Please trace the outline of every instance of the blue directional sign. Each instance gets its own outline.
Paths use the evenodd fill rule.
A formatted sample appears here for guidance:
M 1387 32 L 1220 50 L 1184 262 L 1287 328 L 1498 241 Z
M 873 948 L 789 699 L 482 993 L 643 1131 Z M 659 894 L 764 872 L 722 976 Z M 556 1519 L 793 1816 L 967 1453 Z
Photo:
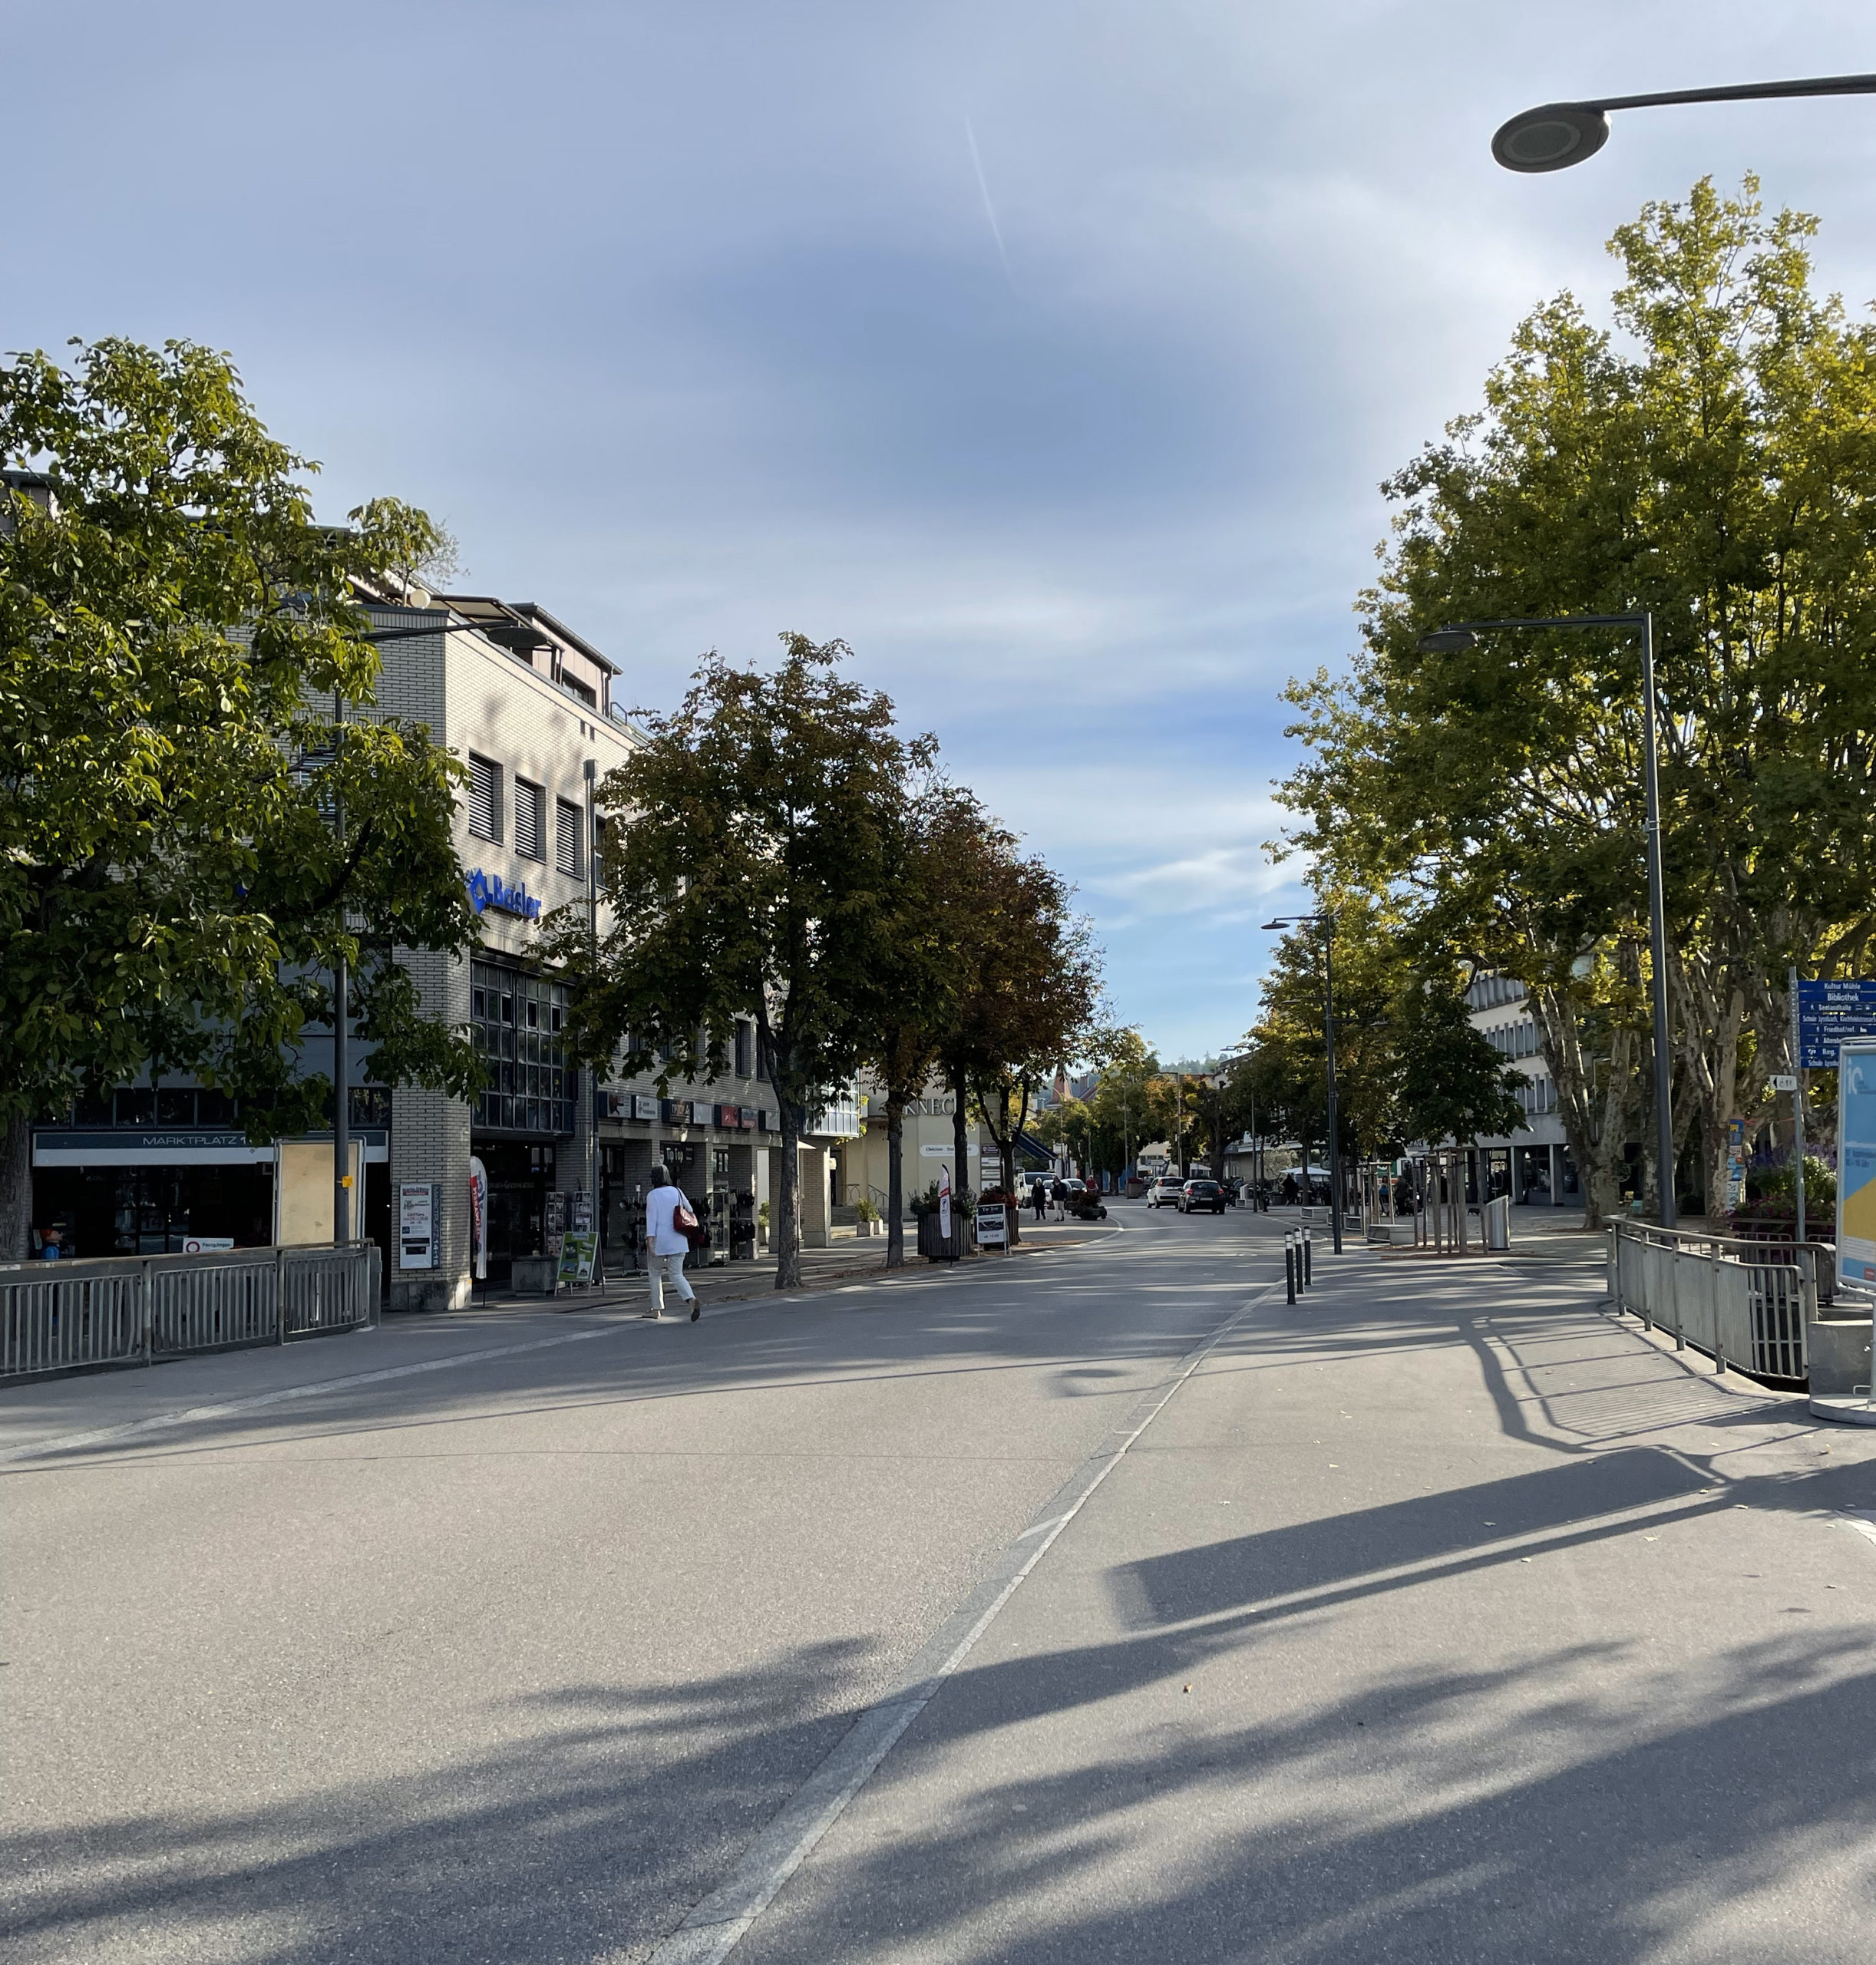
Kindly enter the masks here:
M 1798 983 L 1801 1068 L 1836 1068 L 1839 1046 L 1844 1041 L 1876 1037 L 1876 979 L 1800 980 Z

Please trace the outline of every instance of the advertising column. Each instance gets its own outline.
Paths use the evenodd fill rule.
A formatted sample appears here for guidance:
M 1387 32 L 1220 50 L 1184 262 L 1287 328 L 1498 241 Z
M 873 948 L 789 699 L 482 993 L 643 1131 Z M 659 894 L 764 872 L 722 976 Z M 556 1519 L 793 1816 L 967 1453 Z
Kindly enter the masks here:
M 1841 1285 L 1863 1291 L 1876 1290 L 1876 1039 L 1843 1043 L 1839 1055 L 1839 1098 L 1837 1237 L 1838 1275 Z

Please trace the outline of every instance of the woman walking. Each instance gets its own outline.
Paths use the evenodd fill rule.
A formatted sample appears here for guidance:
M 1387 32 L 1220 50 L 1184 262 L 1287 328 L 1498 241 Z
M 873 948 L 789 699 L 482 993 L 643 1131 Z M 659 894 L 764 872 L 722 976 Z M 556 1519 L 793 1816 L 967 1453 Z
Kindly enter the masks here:
M 666 1167 L 660 1163 L 652 1168 L 652 1187 L 646 1201 L 646 1233 L 650 1257 L 648 1277 L 651 1307 L 642 1315 L 652 1320 L 663 1320 L 664 1287 L 668 1281 L 690 1305 L 690 1319 L 699 1319 L 701 1307 L 682 1269 L 691 1243 L 673 1219 L 680 1208 L 695 1216 L 683 1191 L 674 1184 Z

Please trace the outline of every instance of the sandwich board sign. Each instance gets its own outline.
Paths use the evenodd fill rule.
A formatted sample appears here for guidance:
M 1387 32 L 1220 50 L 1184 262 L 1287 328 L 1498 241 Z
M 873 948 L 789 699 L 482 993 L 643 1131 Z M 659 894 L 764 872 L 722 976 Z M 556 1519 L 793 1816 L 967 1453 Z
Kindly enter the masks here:
M 567 1231 L 563 1237 L 557 1281 L 578 1286 L 589 1285 L 593 1282 L 596 1250 L 596 1236 L 590 1230 Z

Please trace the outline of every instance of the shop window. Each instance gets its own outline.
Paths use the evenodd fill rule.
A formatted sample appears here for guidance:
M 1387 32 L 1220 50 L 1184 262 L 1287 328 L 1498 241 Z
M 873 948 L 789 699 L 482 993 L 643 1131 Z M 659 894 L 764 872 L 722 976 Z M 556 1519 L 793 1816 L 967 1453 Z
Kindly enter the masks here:
M 194 1088 L 159 1088 L 156 1097 L 156 1121 L 159 1125 L 189 1128 L 195 1125 L 197 1115 L 197 1094 Z
M 80 1127 L 109 1127 L 114 1123 L 114 1106 L 112 1094 L 107 1093 L 81 1095 L 74 1101 L 73 1122 Z
M 197 1093 L 197 1124 L 204 1126 L 226 1127 L 234 1124 L 239 1114 L 236 1103 L 223 1091 L 204 1088 Z

